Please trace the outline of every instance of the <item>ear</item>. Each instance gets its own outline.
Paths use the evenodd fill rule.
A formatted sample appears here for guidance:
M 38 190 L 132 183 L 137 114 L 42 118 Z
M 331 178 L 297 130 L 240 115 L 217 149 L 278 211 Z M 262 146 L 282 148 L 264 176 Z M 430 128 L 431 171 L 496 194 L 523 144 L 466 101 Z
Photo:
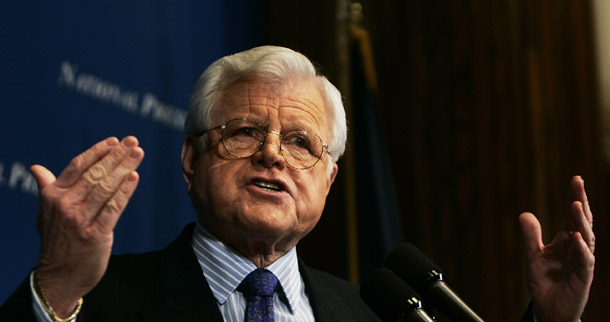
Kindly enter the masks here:
M 329 190 L 330 192 L 330 188 L 334 181 L 338 172 L 338 166 L 336 162 L 333 162 L 331 173 L 329 177 L 328 185 L 328 189 L 327 194 Z
M 191 135 L 187 135 L 184 140 L 181 153 L 182 165 L 182 170 L 184 178 L 187 184 L 188 184 L 187 191 L 190 192 L 191 186 L 191 179 L 195 172 L 199 155 L 198 142 L 197 138 Z

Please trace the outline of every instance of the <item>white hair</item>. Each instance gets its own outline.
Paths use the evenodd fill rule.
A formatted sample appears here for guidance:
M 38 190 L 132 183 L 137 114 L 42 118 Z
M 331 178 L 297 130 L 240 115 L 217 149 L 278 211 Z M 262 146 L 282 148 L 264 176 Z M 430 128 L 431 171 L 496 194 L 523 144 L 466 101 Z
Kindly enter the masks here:
M 306 56 L 287 48 L 275 46 L 262 46 L 218 59 L 207 68 L 200 77 L 195 86 L 184 127 L 187 134 L 197 134 L 212 127 L 211 120 L 212 114 L 218 103 L 222 91 L 243 79 L 250 78 L 267 83 L 281 85 L 294 84 L 301 81 L 311 82 L 323 98 L 330 127 L 329 155 L 335 163 L 344 152 L 347 138 L 347 132 L 346 117 L 340 92 L 327 78 L 317 72 L 316 68 Z M 329 174 L 333 163 L 329 163 Z

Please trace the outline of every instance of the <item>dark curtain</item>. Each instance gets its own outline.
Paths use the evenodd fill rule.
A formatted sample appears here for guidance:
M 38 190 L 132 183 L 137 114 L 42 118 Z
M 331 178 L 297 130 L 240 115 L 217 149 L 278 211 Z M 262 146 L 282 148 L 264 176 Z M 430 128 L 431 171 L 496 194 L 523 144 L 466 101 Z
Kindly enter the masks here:
M 464 0 L 442 1 L 388 0 L 384 1 L 363 1 L 363 26 L 370 32 L 378 79 L 377 116 L 388 147 L 391 168 L 405 240 L 415 243 L 444 269 L 449 283 L 486 321 L 518 321 L 529 300 L 526 287 L 524 247 L 517 218 L 522 211 L 532 211 L 540 218 L 547 243 L 561 226 L 566 206 L 567 188 L 571 175 L 583 175 L 595 217 L 597 271 L 586 314 L 587 320 L 603 320 L 609 280 L 608 246 L 604 239 L 608 234 L 608 176 L 601 159 L 599 109 L 597 100 L 590 1 Z M 350 112 L 354 113 L 353 90 L 345 77 L 349 77 L 348 24 L 349 1 L 320 1 L 306 2 L 267 0 L 267 42 L 298 48 L 318 61 L 342 91 Z M 360 209 L 350 210 L 354 203 L 352 186 L 357 171 L 350 154 L 359 142 L 351 141 L 338 178 L 319 227 L 300 245 L 300 253 L 310 265 L 356 280 L 350 272 L 349 218 L 360 218 Z

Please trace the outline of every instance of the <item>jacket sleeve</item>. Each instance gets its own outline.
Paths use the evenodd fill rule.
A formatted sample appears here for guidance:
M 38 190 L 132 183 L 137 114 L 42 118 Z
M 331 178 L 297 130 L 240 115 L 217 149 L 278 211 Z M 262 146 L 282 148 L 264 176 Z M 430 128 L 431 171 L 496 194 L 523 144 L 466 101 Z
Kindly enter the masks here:
M 14 321 L 35 322 L 37 321 L 33 310 L 32 298 L 29 274 L 15 291 L 3 304 L 0 308 L 0 321 Z

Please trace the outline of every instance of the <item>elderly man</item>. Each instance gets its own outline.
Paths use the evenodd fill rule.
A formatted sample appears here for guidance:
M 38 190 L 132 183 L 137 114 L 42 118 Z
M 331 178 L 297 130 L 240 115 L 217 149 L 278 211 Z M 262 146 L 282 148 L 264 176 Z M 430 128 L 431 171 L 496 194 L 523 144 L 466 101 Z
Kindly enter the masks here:
M 336 162 L 343 152 L 346 139 L 346 120 L 339 92 L 327 79 L 319 75 L 306 57 L 287 48 L 264 46 L 222 58 L 209 66 L 197 83 L 185 126 L 187 132 L 182 151 L 183 172 L 192 201 L 198 215 L 196 224 L 188 226 L 180 236 L 165 249 L 147 254 L 110 256 L 114 226 L 138 183 L 137 167 L 145 156 L 135 137 L 107 138 L 76 157 L 57 178 L 43 166 L 35 165 L 31 170 L 39 183 L 41 203 L 37 226 L 43 239 L 39 265 L 0 310 L 0 320 L 39 321 L 242 321 L 376 321 L 376 317 L 359 298 L 357 286 L 305 266 L 297 257 L 295 245 L 312 230 L 320 218 L 327 195 L 338 170 Z M 594 240 L 592 221 L 582 179 L 575 177 L 572 181 L 573 203 L 564 229 L 549 246 L 542 245 L 540 224 L 532 214 L 522 214 L 521 221 L 528 247 L 529 281 L 535 312 L 542 321 L 577 321 L 585 306 L 593 276 Z

